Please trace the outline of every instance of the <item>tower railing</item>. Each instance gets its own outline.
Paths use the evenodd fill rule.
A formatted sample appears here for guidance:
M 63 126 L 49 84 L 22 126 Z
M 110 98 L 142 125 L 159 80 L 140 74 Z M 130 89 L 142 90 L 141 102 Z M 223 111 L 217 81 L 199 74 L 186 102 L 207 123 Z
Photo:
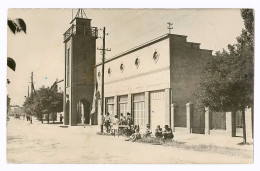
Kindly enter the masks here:
M 75 34 L 82 35 L 86 35 L 91 36 L 95 38 L 99 37 L 98 36 L 98 32 L 97 27 L 91 27 L 79 25 L 74 25 L 74 24 L 63 34 L 64 38 L 64 41 L 66 41 L 70 36 Z

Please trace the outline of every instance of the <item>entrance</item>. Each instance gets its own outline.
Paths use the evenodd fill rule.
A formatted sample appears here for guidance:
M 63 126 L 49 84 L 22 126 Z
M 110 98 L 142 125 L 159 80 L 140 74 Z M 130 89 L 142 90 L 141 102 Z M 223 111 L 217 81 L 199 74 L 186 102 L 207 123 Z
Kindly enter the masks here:
M 165 94 L 164 89 L 163 91 L 159 91 L 151 92 L 150 95 L 151 98 L 150 103 L 150 114 L 151 128 L 153 132 L 155 130 L 157 125 L 160 125 L 161 128 L 163 128 L 165 124 Z
M 83 99 L 81 100 L 77 103 L 77 124 L 79 124 L 80 125 L 86 123 L 84 124 L 89 124 L 90 122 L 90 104 L 87 100 Z

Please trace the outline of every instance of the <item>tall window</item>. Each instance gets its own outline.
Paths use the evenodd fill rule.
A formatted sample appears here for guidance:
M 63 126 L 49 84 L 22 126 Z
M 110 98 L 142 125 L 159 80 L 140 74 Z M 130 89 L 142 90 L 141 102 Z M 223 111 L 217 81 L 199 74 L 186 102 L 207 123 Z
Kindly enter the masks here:
M 128 96 L 126 95 L 124 96 L 120 96 L 119 99 L 119 112 L 120 116 L 122 112 L 123 116 L 126 116 L 128 111 L 127 110 L 128 100 Z
M 141 94 L 135 94 L 133 97 L 133 105 L 134 119 L 134 123 L 135 125 L 139 125 L 142 128 L 144 128 L 148 122 L 148 116 L 145 115 L 145 97 L 144 93 L 139 93 Z
M 67 54 L 67 87 L 70 86 L 70 49 L 68 49 Z
M 113 122 L 114 114 L 114 97 L 108 97 L 110 98 L 106 98 L 106 114 L 108 111 L 110 115 L 109 115 L 112 122 Z

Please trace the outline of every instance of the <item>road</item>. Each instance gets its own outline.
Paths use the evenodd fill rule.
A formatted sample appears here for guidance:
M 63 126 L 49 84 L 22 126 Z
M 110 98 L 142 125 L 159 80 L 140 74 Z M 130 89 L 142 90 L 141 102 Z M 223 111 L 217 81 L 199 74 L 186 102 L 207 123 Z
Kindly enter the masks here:
M 24 120 L 15 120 L 11 118 L 7 125 L 7 163 L 66 163 L 70 164 L 75 163 L 123 163 L 168 163 L 172 164 L 185 163 L 251 163 L 252 159 L 213 153 L 202 152 L 196 151 L 179 149 L 179 148 L 163 146 L 124 141 L 124 137 L 118 137 L 97 135 L 98 126 L 86 126 L 86 128 L 79 126 L 70 127 L 66 128 L 62 128 L 60 124 L 42 124 L 39 122 L 34 120 L 32 124 Z

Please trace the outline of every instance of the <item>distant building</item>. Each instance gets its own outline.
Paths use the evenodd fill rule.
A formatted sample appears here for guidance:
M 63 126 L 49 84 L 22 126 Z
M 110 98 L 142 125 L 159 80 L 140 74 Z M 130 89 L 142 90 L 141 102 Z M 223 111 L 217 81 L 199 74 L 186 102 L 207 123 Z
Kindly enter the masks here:
M 9 108 L 8 114 L 9 116 L 13 116 L 17 114 L 18 115 L 22 115 L 24 113 L 22 107 L 21 107 L 18 105 L 10 105 Z

